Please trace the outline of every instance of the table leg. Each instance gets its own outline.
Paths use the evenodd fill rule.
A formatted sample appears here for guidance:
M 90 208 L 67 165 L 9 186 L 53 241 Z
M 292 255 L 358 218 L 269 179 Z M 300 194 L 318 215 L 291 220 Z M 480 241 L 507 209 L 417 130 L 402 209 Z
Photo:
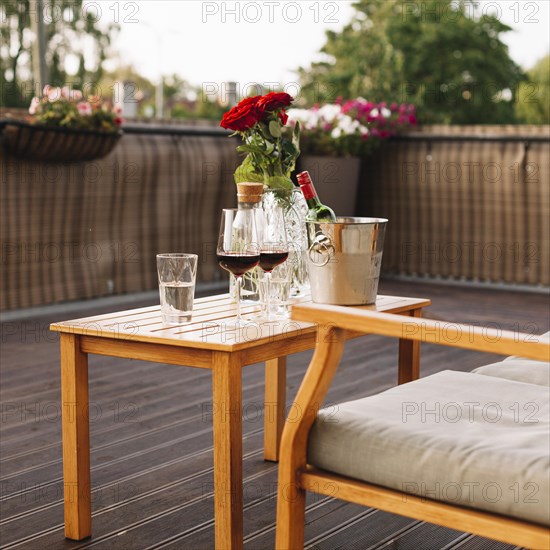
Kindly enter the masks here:
M 78 336 L 70 334 L 61 334 L 60 346 L 61 354 L 61 386 L 64 498 L 65 536 L 70 539 L 81 540 L 91 536 L 91 507 L 90 466 L 88 382 L 88 366 L 87 355 L 80 350 L 80 340 Z
M 213 422 L 214 444 L 214 493 L 215 515 L 215 545 L 217 549 L 230 550 L 241 549 L 243 544 L 242 432 L 242 368 L 237 356 L 224 352 L 213 352 Z
M 279 448 L 286 415 L 285 416 L 286 398 L 286 357 L 281 357 L 272 360 L 266 361 L 265 370 L 265 391 L 264 414 L 264 460 L 278 462 Z
M 401 339 L 399 341 L 398 385 L 415 380 L 419 378 L 420 364 L 420 342 L 411 340 Z M 407 315 L 413 317 L 420 318 L 422 315 L 422 309 L 416 309 L 408 312 Z

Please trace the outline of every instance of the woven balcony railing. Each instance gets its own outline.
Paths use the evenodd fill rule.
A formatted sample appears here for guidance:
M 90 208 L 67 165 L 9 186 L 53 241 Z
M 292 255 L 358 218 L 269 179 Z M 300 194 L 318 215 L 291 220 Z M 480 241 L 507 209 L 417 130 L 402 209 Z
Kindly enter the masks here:
M 9 310 L 59 302 L 150 290 L 157 287 L 155 256 L 158 252 L 184 251 L 200 254 L 198 281 L 209 282 L 223 278 L 215 257 L 220 209 L 236 205 L 233 172 L 238 162 L 234 140 L 228 140 L 226 132 L 214 127 L 167 125 L 129 125 L 114 152 L 99 161 L 66 165 L 29 162 L 6 156 L 0 149 L 0 163 L 2 250 L 2 282 L 0 301 L 2 309 Z M 550 207 L 549 126 L 514 126 L 506 127 L 430 127 L 387 143 L 384 148 L 364 163 L 357 207 L 357 214 L 389 217 L 383 265 L 385 272 L 401 275 L 534 286 L 550 286 Z
M 386 273 L 487 283 L 544 286 L 550 286 L 550 126 L 432 126 L 420 132 L 390 141 L 379 153 L 369 158 L 364 167 L 358 207 L 361 213 L 387 217 L 390 221 L 387 228 L 383 267 Z

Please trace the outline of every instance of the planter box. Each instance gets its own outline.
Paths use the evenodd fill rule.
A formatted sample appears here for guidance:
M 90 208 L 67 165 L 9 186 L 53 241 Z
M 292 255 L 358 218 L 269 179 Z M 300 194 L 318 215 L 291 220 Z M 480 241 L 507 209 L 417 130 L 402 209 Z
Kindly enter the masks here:
M 309 171 L 316 189 L 322 202 L 332 208 L 338 216 L 354 216 L 356 212 L 357 193 L 361 166 L 361 159 L 356 157 L 326 157 L 306 155 L 301 158 L 301 169 Z

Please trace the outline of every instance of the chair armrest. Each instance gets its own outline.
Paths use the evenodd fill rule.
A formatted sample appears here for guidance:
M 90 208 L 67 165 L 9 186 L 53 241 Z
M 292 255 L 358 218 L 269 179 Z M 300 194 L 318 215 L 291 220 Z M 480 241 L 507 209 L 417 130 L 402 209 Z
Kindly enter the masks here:
M 550 344 L 534 335 L 503 330 L 499 328 L 487 328 L 449 322 L 408 317 L 400 315 L 361 310 L 350 307 L 316 304 L 296 305 L 292 307 L 292 318 L 296 320 L 316 323 L 325 328 L 329 327 L 418 341 L 505 355 L 515 355 L 535 360 L 546 361 L 550 360 Z

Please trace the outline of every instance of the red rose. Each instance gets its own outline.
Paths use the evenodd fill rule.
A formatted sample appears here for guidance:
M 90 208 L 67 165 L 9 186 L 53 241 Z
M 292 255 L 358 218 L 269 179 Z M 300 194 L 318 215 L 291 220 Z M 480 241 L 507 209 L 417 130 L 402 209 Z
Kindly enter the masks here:
M 271 92 L 263 96 L 259 99 L 257 107 L 259 111 L 262 115 L 266 112 L 272 112 L 282 108 L 288 107 L 292 104 L 293 100 L 292 96 L 286 93 L 282 92 Z
M 280 109 L 282 110 L 278 113 L 278 116 L 283 126 L 286 125 L 286 124 L 288 120 L 288 116 L 285 110 L 284 109 Z
M 244 131 L 253 127 L 261 118 L 261 113 L 258 109 L 257 106 L 260 96 L 255 96 L 244 99 L 224 115 L 220 125 L 224 128 L 235 131 Z

